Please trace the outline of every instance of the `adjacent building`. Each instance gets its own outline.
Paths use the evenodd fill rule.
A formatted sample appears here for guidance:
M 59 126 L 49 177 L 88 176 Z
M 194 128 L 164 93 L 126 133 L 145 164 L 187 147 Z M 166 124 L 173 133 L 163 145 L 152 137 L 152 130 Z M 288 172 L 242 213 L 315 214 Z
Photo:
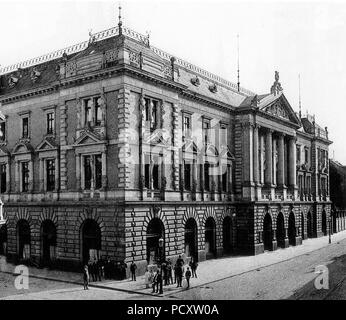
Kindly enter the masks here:
M 202 260 L 228 254 L 255 254 L 299 244 L 308 237 L 318 237 L 327 233 L 331 207 L 329 195 L 328 130 L 319 126 L 313 117 L 296 113 L 285 96 L 276 71 L 273 85 L 268 84 L 268 94 L 256 94 L 150 45 L 148 38 L 120 25 L 114 28 L 92 35 L 89 41 L 0 70 L 0 188 L 6 222 L 1 228 L 1 249 L 10 259 L 23 260 L 31 259 L 41 263 L 75 268 L 91 258 L 109 257 L 116 261 L 136 261 L 141 270 L 163 258 L 192 257 Z

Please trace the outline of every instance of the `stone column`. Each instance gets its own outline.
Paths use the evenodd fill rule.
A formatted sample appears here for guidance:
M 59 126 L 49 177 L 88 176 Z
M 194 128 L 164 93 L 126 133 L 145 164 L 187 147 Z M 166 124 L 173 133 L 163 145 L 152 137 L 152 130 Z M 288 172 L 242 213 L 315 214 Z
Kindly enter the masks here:
M 263 184 L 264 184 L 264 151 L 264 135 L 260 135 L 260 168 L 261 166 L 260 175 L 260 183 Z
M 253 172 L 254 177 L 254 181 L 257 185 L 258 184 L 260 183 L 259 166 L 259 152 L 258 154 L 259 148 L 259 140 L 258 133 L 259 127 L 256 123 L 254 127 L 253 140 L 253 162 L 254 174 Z
M 289 185 L 294 188 L 296 188 L 296 137 L 291 137 L 289 140 Z
M 58 191 L 59 189 L 59 174 L 60 170 L 59 165 L 59 161 L 57 157 L 55 160 L 55 191 Z
M 20 188 L 20 172 L 19 168 L 20 169 L 19 165 L 20 165 L 19 161 L 15 161 L 15 191 L 19 193 L 21 191 Z
M 76 189 L 79 190 L 81 189 L 81 156 L 82 155 L 78 154 L 76 156 Z
M 265 183 L 267 186 L 271 186 L 272 184 L 272 134 L 273 130 L 269 129 L 268 129 L 266 133 L 266 141 L 265 152 L 266 162 L 265 179 Z
M 102 152 L 101 158 L 102 162 L 102 189 L 106 189 L 107 187 L 107 156 L 106 152 Z
M 278 179 L 277 184 L 280 186 L 284 186 L 284 168 L 285 164 L 284 159 L 284 134 L 280 134 L 278 140 Z
M 43 164 L 44 159 L 39 159 L 39 180 L 40 190 L 42 193 L 45 189 L 44 176 L 44 162 Z
M 10 166 L 10 158 L 8 158 L 6 166 L 6 192 L 9 193 L 11 188 L 11 183 Z
M 272 174 L 272 181 L 273 185 L 275 185 L 277 184 L 276 175 L 277 170 L 276 169 L 276 153 L 277 151 L 276 138 L 273 138 L 272 141 Z
M 33 190 L 33 160 L 30 160 L 29 163 L 29 192 L 32 192 Z

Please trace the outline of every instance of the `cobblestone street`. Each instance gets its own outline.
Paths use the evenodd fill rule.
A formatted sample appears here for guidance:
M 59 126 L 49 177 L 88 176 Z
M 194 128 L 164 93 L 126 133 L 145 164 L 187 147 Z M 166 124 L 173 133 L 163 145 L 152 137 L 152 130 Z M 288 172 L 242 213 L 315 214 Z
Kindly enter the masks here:
M 259 256 L 231 257 L 201 262 L 198 269 L 198 278 L 191 281 L 192 288 L 188 290 L 178 290 L 175 285 L 164 287 L 164 295 L 151 294 L 151 289 L 145 289 L 143 275 L 134 282 L 128 280 L 118 281 L 106 281 L 91 283 L 90 291 L 83 291 L 80 274 L 42 269 L 30 268 L 29 290 L 15 290 L 14 283 L 13 266 L 5 263 L 3 258 L 1 262 L 0 285 L 0 298 L 7 299 L 128 299 L 203 299 L 207 300 L 218 299 L 329 299 L 333 297 L 340 299 L 345 295 L 346 289 L 343 285 L 345 259 L 346 231 L 332 236 L 333 243 L 329 246 L 327 237 L 306 240 L 302 246 L 294 247 L 265 253 Z M 316 290 L 314 286 L 315 272 L 315 267 L 322 264 L 328 266 L 330 274 L 330 290 Z

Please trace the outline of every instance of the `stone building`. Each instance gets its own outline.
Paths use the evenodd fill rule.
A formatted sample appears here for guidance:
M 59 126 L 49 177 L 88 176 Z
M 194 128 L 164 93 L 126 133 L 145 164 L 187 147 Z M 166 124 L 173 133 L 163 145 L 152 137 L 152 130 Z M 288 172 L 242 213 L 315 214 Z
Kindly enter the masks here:
M 284 94 L 276 71 L 274 82 L 267 94 L 258 95 L 150 45 L 148 38 L 120 25 L 114 28 L 92 35 L 88 41 L 35 59 L 0 69 L 0 189 L 6 223 L 1 229 L 1 250 L 11 259 L 30 260 L 72 268 L 91 258 L 109 257 L 116 261 L 136 261 L 140 269 L 163 258 L 194 257 L 199 261 L 227 254 L 255 254 L 299 244 L 307 237 L 318 237 L 327 232 L 327 220 L 330 214 L 328 151 L 329 141 L 327 129 L 322 129 L 311 116 L 302 116 L 294 112 Z

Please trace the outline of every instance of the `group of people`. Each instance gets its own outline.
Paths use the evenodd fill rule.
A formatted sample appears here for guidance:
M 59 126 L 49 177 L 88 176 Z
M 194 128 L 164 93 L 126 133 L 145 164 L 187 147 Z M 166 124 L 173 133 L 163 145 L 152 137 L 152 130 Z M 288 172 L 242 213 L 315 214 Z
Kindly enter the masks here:
M 126 270 L 127 266 L 125 262 L 115 262 L 109 259 L 101 259 L 103 258 L 98 259 L 94 258 L 94 260 L 89 260 L 89 262 L 83 266 L 83 275 L 84 289 L 87 290 L 90 281 L 102 281 L 102 279 L 109 279 L 122 280 L 126 278 Z
M 184 275 L 187 283 L 187 290 L 190 286 L 190 277 L 197 277 L 196 271 L 198 263 L 192 258 L 184 273 L 184 261 L 181 256 L 179 256 L 174 266 L 174 268 L 169 258 L 167 261 L 162 262 L 155 274 L 152 268 L 149 272 L 148 267 L 145 273 L 145 283 L 147 288 L 152 287 L 152 293 L 163 293 L 163 287 L 168 285 L 177 284 L 177 287 L 182 287 L 182 283 Z M 174 273 L 174 282 L 173 279 L 173 271 Z
M 198 263 L 192 258 L 184 272 L 184 261 L 180 255 L 179 256 L 174 266 L 173 265 L 170 259 L 161 263 L 158 267 L 156 272 L 147 268 L 145 274 L 145 283 L 147 288 L 152 287 L 152 293 L 163 293 L 163 286 L 177 284 L 177 287 L 182 287 L 183 278 L 185 275 L 187 286 L 187 290 L 190 286 L 190 277 L 197 277 L 196 269 L 197 270 Z M 92 277 L 92 281 L 100 281 L 103 279 L 116 279 L 121 280 L 126 278 L 126 270 L 127 266 L 125 262 L 119 262 L 115 263 L 109 259 L 95 259 L 84 265 L 83 274 L 84 290 L 88 290 L 88 285 Z M 136 282 L 136 275 L 137 265 L 133 260 L 130 266 L 131 280 Z M 173 272 L 174 274 L 174 281 L 173 278 Z

